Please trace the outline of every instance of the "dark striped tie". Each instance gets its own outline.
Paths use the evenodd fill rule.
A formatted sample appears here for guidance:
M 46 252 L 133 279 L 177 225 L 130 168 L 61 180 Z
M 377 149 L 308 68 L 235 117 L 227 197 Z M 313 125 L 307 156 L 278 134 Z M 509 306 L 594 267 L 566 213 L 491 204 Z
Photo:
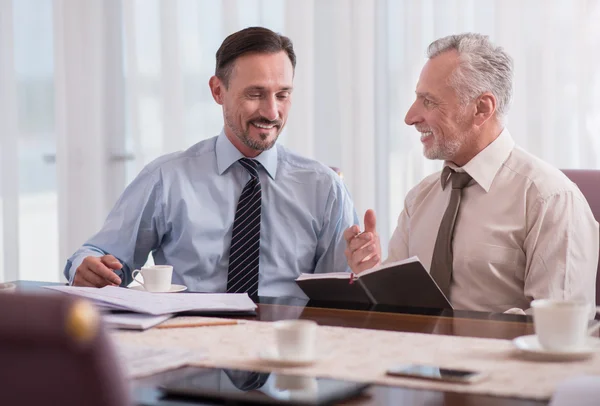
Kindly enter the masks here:
M 224 371 L 236 388 L 243 391 L 249 391 L 259 389 L 265 384 L 270 374 L 271 373 L 263 373 L 247 371 L 226 369 Z
M 257 296 L 258 292 L 261 209 L 261 185 L 258 176 L 258 162 L 247 158 L 243 158 L 238 161 L 249 173 L 251 178 L 244 187 L 238 202 L 233 227 L 229 258 L 227 293 L 247 293 L 251 296 Z

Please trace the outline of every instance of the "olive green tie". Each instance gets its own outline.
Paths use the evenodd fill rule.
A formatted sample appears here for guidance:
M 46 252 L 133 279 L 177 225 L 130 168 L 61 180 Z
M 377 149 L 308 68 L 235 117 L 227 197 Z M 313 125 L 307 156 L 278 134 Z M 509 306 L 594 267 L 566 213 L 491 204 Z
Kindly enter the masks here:
M 430 271 L 431 275 L 448 299 L 453 269 L 453 256 L 452 243 L 455 223 L 461 201 L 462 189 L 471 181 L 472 177 L 465 172 L 456 172 L 447 165 L 442 172 L 441 185 L 444 190 L 450 176 L 452 183 L 452 188 L 449 202 L 441 222 L 435 244 Z

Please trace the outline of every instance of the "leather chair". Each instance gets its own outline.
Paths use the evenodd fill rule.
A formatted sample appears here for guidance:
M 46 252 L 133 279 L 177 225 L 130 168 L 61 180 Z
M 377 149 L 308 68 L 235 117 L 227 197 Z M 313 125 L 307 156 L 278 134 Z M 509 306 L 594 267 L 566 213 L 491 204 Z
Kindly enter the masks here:
M 596 220 L 600 223 L 600 170 L 586 170 L 564 169 L 563 172 L 569 179 L 577 185 L 590 205 L 592 212 Z M 599 261 L 596 282 L 596 304 L 600 306 L 600 263 Z
M 114 351 L 102 326 L 98 313 L 89 303 L 70 296 L 53 294 L 32 295 L 19 293 L 0 293 L 0 405 L 57 405 L 122 406 L 130 404 L 128 387 L 119 367 Z

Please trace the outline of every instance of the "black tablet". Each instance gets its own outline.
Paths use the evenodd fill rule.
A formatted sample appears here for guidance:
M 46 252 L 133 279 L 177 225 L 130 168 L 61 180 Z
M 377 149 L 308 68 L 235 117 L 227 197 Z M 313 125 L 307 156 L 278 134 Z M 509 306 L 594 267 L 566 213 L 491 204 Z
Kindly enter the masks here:
M 331 379 L 298 376 L 285 374 L 228 369 L 210 368 L 193 368 L 187 375 L 159 387 L 169 396 L 200 398 L 210 400 L 220 400 L 226 403 L 237 401 L 245 403 L 295 405 L 329 405 L 358 395 L 370 384 Z

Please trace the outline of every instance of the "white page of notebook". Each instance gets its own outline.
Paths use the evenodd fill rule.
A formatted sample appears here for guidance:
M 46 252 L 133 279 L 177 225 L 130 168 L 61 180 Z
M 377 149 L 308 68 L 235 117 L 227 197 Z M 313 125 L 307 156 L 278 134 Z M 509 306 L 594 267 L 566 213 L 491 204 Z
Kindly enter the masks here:
M 409 263 L 416 262 L 420 262 L 419 258 L 416 256 L 412 256 L 412 257 L 402 260 L 383 264 L 364 271 L 359 274 L 358 277 L 364 276 L 369 274 L 374 273 L 380 270 L 394 267 L 399 265 L 403 265 Z
M 229 294 L 219 293 L 155 293 L 139 291 L 120 287 L 108 286 L 101 288 L 95 288 L 64 286 L 46 286 L 45 288 L 79 296 L 95 301 L 116 306 L 121 309 L 157 315 L 187 311 L 230 312 L 255 311 L 256 306 L 246 293 Z
M 298 281 L 308 280 L 321 279 L 350 279 L 350 272 L 336 272 L 334 273 L 325 273 L 313 274 L 303 273 L 295 280 Z
M 310 280 L 319 279 L 349 279 L 351 274 L 350 272 L 334 272 L 332 273 L 327 273 L 313 274 L 303 273 L 295 280 L 298 281 Z M 354 276 L 357 278 L 376 272 L 382 269 L 390 268 L 396 266 L 414 262 L 420 262 L 418 256 L 415 256 L 402 260 L 388 263 L 374 267 L 368 270 L 366 270 Z

